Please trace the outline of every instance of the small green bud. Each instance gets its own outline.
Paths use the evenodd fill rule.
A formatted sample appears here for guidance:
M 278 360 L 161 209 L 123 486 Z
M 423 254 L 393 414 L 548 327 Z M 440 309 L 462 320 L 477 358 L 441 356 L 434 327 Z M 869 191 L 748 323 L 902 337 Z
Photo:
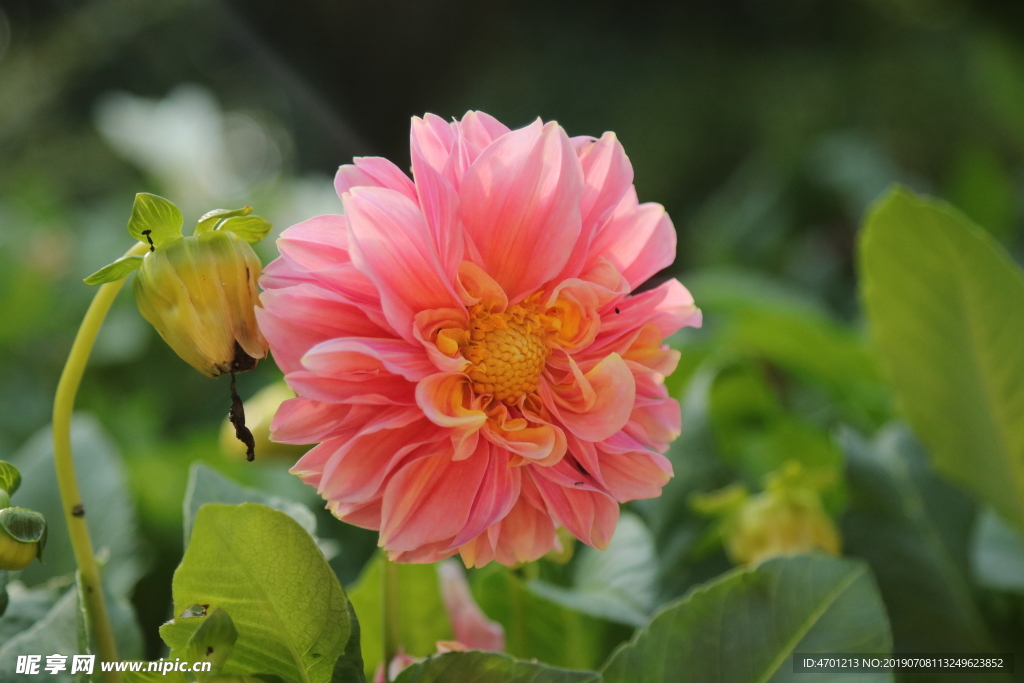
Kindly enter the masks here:
M 20 486 L 21 480 L 21 476 L 19 470 L 11 463 L 4 461 L 0 461 L 0 489 L 10 495 L 14 494 Z M 1 510 L 8 505 L 0 505 Z
M 568 530 L 563 527 L 559 527 L 556 531 L 557 537 L 562 549 L 555 548 L 547 553 L 543 558 L 558 564 L 567 564 L 572 560 L 575 550 L 576 538 Z
M 179 356 L 202 373 L 214 377 L 230 372 L 242 372 L 253 368 L 268 353 L 268 344 L 258 328 L 254 312 L 258 302 L 257 280 L 261 272 L 261 262 L 247 242 L 229 229 L 208 231 L 172 240 L 147 253 L 134 281 L 135 298 L 140 312 Z
M 33 511 L 16 507 L 8 507 L 0 510 L 0 570 L 19 570 L 25 568 L 37 558 L 41 558 L 47 535 L 46 522 L 42 515 Z

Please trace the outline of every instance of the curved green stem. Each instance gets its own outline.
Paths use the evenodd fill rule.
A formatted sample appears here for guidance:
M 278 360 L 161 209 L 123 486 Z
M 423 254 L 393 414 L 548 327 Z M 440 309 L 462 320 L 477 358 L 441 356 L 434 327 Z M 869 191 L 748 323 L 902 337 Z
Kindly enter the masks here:
M 400 585 L 399 566 L 390 560 L 385 553 L 384 558 L 382 595 L 383 599 L 384 659 L 385 681 L 391 681 L 389 669 L 391 661 L 397 655 L 400 648 Z
M 59 382 L 54 403 L 52 427 L 55 465 L 60 496 L 72 546 L 79 572 L 86 610 L 101 662 L 118 660 L 115 642 L 104 598 L 99 569 L 93 551 L 74 467 L 70 433 L 72 413 L 78 389 L 98 333 L 109 310 L 124 283 L 122 279 L 101 285 L 88 309 L 74 341 Z M 103 672 L 105 683 L 117 683 L 121 680 L 118 671 Z M 142 254 L 149 248 L 140 242 L 125 255 Z

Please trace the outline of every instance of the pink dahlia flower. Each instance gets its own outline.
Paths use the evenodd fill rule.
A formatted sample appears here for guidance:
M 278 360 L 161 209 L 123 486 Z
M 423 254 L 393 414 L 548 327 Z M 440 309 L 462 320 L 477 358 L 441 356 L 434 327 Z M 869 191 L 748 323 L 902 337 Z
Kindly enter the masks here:
M 281 256 L 265 269 L 259 323 L 296 397 L 282 405 L 271 428 L 274 441 L 316 445 L 291 470 L 318 491 L 339 519 L 380 532 L 379 544 L 398 562 L 431 562 L 460 553 L 467 566 L 533 561 L 558 545 L 555 529 L 560 524 L 588 545 L 604 549 L 613 534 L 621 502 L 658 496 L 673 470 L 663 454 L 680 432 L 680 410 L 663 385 L 679 358 L 662 340 L 684 326 L 700 326 L 701 316 L 687 290 L 674 279 L 636 295 L 631 292 L 674 260 L 675 232 L 662 206 L 638 203 L 631 166 L 616 136 L 569 138 L 558 124 L 537 121 L 514 132 L 487 114 L 472 112 L 451 124 L 433 115 L 413 119 L 411 135 L 412 179 L 385 158 L 360 158 L 340 168 L 335 181 L 346 215 L 319 216 L 287 229 L 278 241 Z

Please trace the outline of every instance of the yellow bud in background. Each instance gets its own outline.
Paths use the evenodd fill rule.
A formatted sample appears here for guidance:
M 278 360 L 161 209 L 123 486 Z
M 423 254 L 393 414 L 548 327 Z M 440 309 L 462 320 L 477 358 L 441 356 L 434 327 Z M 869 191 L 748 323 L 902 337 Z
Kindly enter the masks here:
M 146 254 L 134 282 L 136 303 L 141 314 L 180 357 L 201 372 L 211 377 L 249 370 L 268 353 L 268 344 L 257 326 L 254 310 L 259 305 L 257 283 L 261 270 L 261 261 L 246 241 L 229 230 L 214 230 L 173 240 Z
M 764 492 L 751 496 L 742 485 L 734 485 L 718 491 L 696 496 L 692 502 L 694 507 L 702 513 L 719 517 L 721 521 L 718 528 L 728 556 L 735 564 L 757 564 L 773 557 L 793 555 L 816 551 L 839 555 L 841 551 L 841 540 L 833 520 L 824 508 L 818 488 L 826 483 L 804 473 L 798 463 L 789 461 L 780 470 L 766 476 Z
M 295 393 L 282 381 L 266 386 L 245 402 L 246 408 L 246 424 L 253 436 L 256 450 L 263 455 L 294 461 L 308 450 L 310 446 L 277 443 L 270 440 L 270 428 L 273 418 L 281 404 L 285 401 L 295 397 Z M 225 420 L 221 428 L 220 443 L 222 451 L 229 456 L 243 458 L 246 454 L 246 446 L 236 438 L 234 425 L 229 420 Z
M 563 527 L 559 527 L 556 532 L 560 547 L 557 547 L 546 554 L 543 558 L 558 564 L 568 564 L 573 558 L 575 549 L 576 539 L 568 530 Z

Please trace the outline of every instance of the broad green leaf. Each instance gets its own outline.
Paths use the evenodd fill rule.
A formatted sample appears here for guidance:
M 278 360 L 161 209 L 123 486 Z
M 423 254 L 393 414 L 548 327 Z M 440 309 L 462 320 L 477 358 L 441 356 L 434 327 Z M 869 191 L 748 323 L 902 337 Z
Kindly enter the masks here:
M 128 489 L 123 464 L 115 446 L 96 420 L 90 416 L 78 415 L 73 420 L 71 436 L 75 464 L 84 510 L 94 549 L 98 556 L 105 557 L 104 580 L 108 590 L 119 596 L 129 595 L 144 571 L 143 550 L 137 527 L 134 503 Z M 51 430 L 47 428 L 38 432 L 11 460 L 23 473 L 23 482 L 12 502 L 17 505 L 37 511 L 49 520 L 45 564 L 35 563 L 21 571 L 20 578 L 29 586 L 38 585 L 55 577 L 73 575 L 76 566 L 63 515 L 54 469 Z
M 86 654 L 80 642 L 78 596 L 76 588 L 70 587 L 40 618 L 11 637 L 0 641 L 0 683 L 22 683 L 25 679 L 24 675 L 14 673 L 17 656 L 28 654 L 61 654 L 69 657 L 67 670 L 56 675 L 46 674 L 46 680 L 62 683 L 70 683 L 76 678 L 70 675 L 70 656 L 77 654 Z M 142 635 L 129 602 L 107 594 L 107 605 L 120 658 L 128 660 L 142 659 Z M 34 589 L 26 592 L 34 595 L 19 595 L 12 601 L 11 610 L 20 609 L 25 602 L 30 603 L 39 597 L 39 604 L 44 604 L 51 597 L 37 594 L 51 592 L 46 590 Z M 0 636 L 5 630 L 1 625 L 11 614 L 0 620 Z
M 137 255 L 130 255 L 121 258 L 102 268 L 91 275 L 84 279 L 84 283 L 90 285 L 100 285 L 105 283 L 118 281 L 142 266 L 145 257 Z
M 294 519 L 311 537 L 316 535 L 316 520 L 314 514 L 304 505 L 269 494 L 257 489 L 241 486 L 210 467 L 197 462 L 192 464 L 189 470 L 189 478 L 183 504 L 183 522 L 185 545 L 187 547 L 197 511 L 205 504 L 210 503 L 239 504 L 244 503 L 258 503 L 285 513 Z
M 840 523 L 846 553 L 865 559 L 871 567 L 888 610 L 896 652 L 991 652 L 991 644 L 981 615 L 974 601 L 968 577 L 968 540 L 975 508 L 967 494 L 942 480 L 929 469 L 927 458 L 904 425 L 892 424 L 869 443 L 850 430 L 843 430 L 839 436 L 846 453 L 849 505 Z
M 503 626 L 506 636 L 506 651 L 514 657 L 526 660 L 536 659 L 545 664 L 577 669 L 591 669 L 597 666 L 609 650 L 629 636 L 630 629 L 581 613 L 552 601 L 533 592 L 507 567 L 493 564 L 470 575 L 472 594 L 486 615 Z
M 735 570 L 697 589 L 657 614 L 649 625 L 613 654 L 602 672 L 605 683 L 675 683 L 679 681 L 699 681 L 703 683 L 757 683 L 789 681 L 812 683 L 830 680 L 829 675 L 793 674 L 792 655 L 797 652 L 889 653 L 892 644 L 885 612 L 867 567 L 859 562 L 810 555 L 770 560 L 756 567 Z M 863 675 L 858 681 L 892 681 L 891 673 Z
M 897 188 L 876 205 L 869 216 L 859 244 L 863 292 L 874 337 L 906 418 L 929 450 L 938 471 L 969 490 L 1024 530 L 1024 391 L 1024 276 L 992 237 L 948 205 Z
M 420 657 L 435 653 L 438 640 L 452 640 L 454 636 L 441 595 L 438 575 L 434 565 L 418 564 L 400 564 L 399 568 L 400 582 L 400 640 L 407 654 Z M 367 564 L 359 578 L 349 589 L 348 596 L 360 620 L 362 655 L 366 676 L 372 676 L 377 667 L 383 660 L 383 626 L 381 609 L 382 601 L 381 590 L 383 566 L 383 555 L 377 554 Z
M 972 551 L 972 568 L 974 577 L 980 585 L 997 590 L 1024 593 L 1024 545 L 1018 532 L 1002 520 L 991 509 L 986 509 L 979 516 L 974 536 Z
M 130 219 L 128 223 L 128 230 L 132 237 L 147 244 L 151 241 L 156 248 L 180 238 L 183 219 L 181 212 L 176 205 L 164 198 L 148 193 L 138 193 L 135 198 Z
M 223 671 L 226 675 L 274 674 L 288 680 L 304 683 L 326 683 L 339 656 L 343 653 L 350 634 L 346 595 L 309 534 L 287 514 L 262 505 L 247 503 L 240 505 L 206 504 L 197 513 L 189 545 L 173 580 L 174 620 L 160 628 L 162 638 L 174 650 L 184 647 L 208 615 L 220 607 L 230 615 L 239 637 Z
M 10 463 L 5 461 L 0 461 L 0 489 L 11 495 L 15 494 L 21 483 L 21 476 L 17 467 Z
M 59 599 L 63 588 L 56 586 L 50 586 L 28 589 L 19 581 L 15 581 L 8 572 L 4 572 L 8 577 L 7 591 L 8 595 L 8 607 L 0 619 L 0 643 L 6 643 L 15 636 L 27 630 L 44 617 Z
M 230 231 L 236 234 L 250 244 L 256 243 L 263 239 L 270 231 L 272 227 L 270 222 L 258 216 L 236 216 L 223 221 L 217 229 Z
M 248 216 L 254 209 L 250 206 L 245 206 L 239 209 L 230 210 L 226 209 L 215 209 L 208 212 L 201 217 L 197 223 L 194 234 L 197 235 L 216 229 L 221 222 L 236 216 Z
M 332 678 L 332 683 L 366 683 L 361 643 L 361 627 L 353 605 L 349 600 L 348 610 L 351 632 L 343 654 L 336 662 Z
M 539 581 L 530 582 L 529 587 L 534 593 L 582 613 L 618 622 L 639 626 L 645 624 L 654 606 L 658 591 L 657 559 L 651 533 L 636 515 L 623 512 L 608 548 L 602 552 L 586 546 L 578 554 L 571 589 Z
M 173 651 L 168 658 L 173 657 L 192 662 L 211 662 L 211 670 L 197 675 L 198 681 L 205 681 L 220 673 L 231 653 L 238 638 L 238 632 L 229 614 L 221 608 L 215 608 L 191 636 L 183 648 Z
M 507 655 L 477 651 L 447 653 L 433 656 L 404 670 L 396 679 L 396 683 L 453 683 L 457 682 L 490 683 L 600 683 L 601 677 L 596 672 L 559 669 L 536 663 L 517 661 Z

